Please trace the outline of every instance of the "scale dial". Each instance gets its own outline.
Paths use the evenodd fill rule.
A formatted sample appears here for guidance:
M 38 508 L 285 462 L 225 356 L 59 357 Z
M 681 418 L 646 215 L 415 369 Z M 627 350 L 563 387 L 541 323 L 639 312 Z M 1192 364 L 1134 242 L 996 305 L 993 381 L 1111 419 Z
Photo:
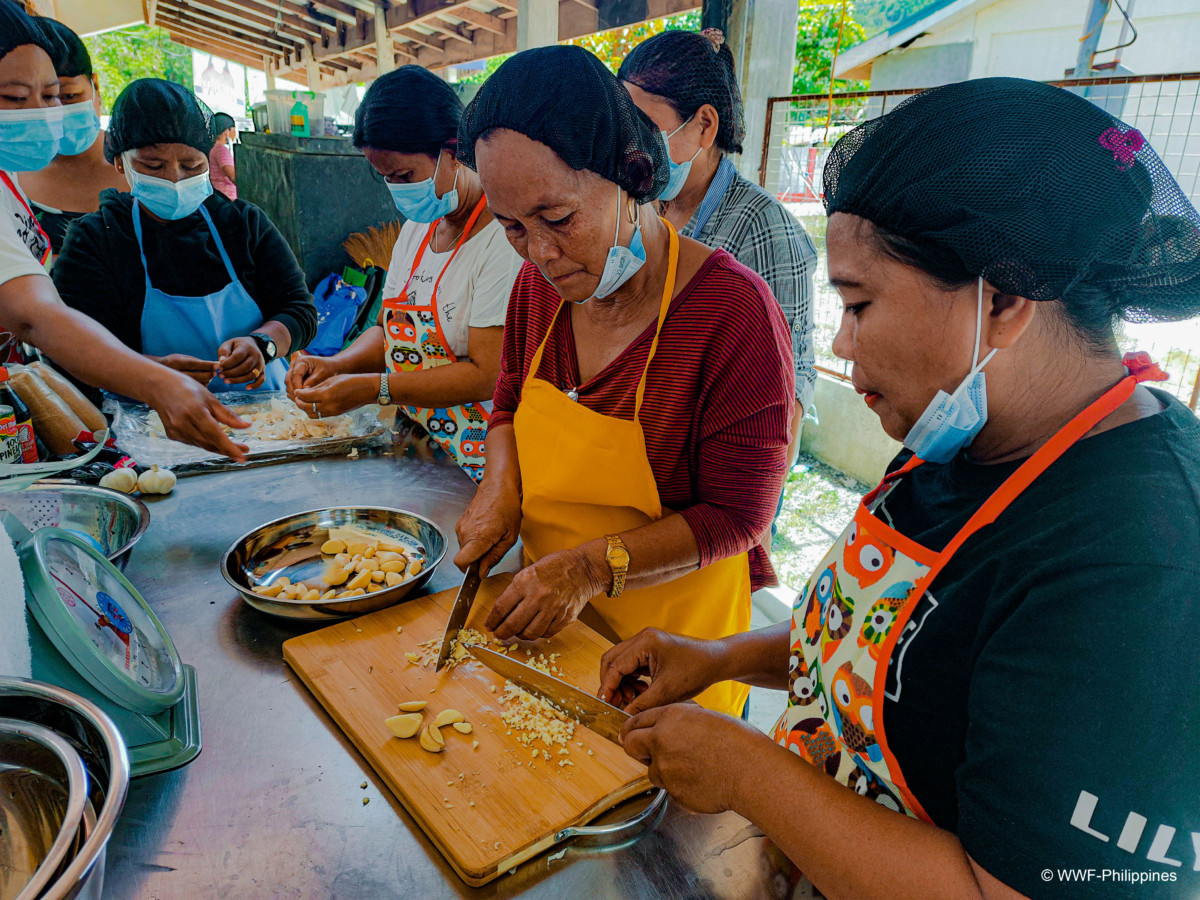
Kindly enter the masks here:
M 183 689 L 181 661 L 168 634 L 136 590 L 105 557 L 75 535 L 60 529 L 48 528 L 37 532 L 21 548 L 22 567 L 31 590 L 33 615 L 56 647 L 96 689 L 135 712 L 156 713 L 177 703 Z

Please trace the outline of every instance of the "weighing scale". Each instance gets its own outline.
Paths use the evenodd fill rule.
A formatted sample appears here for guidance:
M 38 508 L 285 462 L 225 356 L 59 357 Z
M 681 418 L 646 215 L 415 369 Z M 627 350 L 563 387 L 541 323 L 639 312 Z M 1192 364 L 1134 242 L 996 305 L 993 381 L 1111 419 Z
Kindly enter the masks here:
M 6 513 L 0 519 L 15 542 L 26 589 L 26 609 L 31 655 L 31 678 L 64 687 L 96 703 L 113 718 L 126 743 L 133 777 L 167 771 L 189 763 L 200 753 L 201 741 L 195 669 L 182 663 L 170 636 L 133 585 L 85 538 L 67 530 L 50 527 L 31 533 Z

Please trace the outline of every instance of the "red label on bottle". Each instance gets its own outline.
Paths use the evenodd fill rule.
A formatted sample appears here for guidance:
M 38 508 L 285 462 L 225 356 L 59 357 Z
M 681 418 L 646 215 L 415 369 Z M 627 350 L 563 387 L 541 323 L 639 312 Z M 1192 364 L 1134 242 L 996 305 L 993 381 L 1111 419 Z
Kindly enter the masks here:
M 38 455 L 34 430 L 31 422 L 19 423 L 17 429 L 22 455 L 22 461 L 25 463 L 34 463 L 38 462 Z

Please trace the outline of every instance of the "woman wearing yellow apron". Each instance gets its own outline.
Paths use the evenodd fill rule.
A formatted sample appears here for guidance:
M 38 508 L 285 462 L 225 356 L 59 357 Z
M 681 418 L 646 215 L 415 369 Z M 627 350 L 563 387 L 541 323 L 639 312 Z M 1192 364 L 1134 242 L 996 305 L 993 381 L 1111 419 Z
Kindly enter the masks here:
M 477 175 L 454 160 L 456 137 L 463 106 L 449 85 L 419 66 L 405 66 L 374 81 L 357 112 L 354 139 L 377 174 L 382 176 L 397 209 L 406 219 L 391 256 L 379 322 L 343 351 L 329 358 L 306 356 L 297 359 L 288 374 L 288 393 L 310 417 L 334 415 L 368 404 L 395 405 L 476 482 L 483 476 L 486 435 L 509 295 L 520 261 L 489 211 Z
M 580 48 L 557 47 L 517 54 L 492 76 L 465 113 L 459 157 L 477 168 L 495 215 L 526 262 L 514 287 L 487 451 L 488 475 L 459 525 L 459 566 L 480 558 L 485 572 L 521 537 L 526 565 L 497 602 L 486 625 L 498 636 L 534 639 L 554 634 L 591 606 L 601 628 L 623 640 L 652 625 L 707 639 L 743 631 L 750 625 L 750 590 L 774 578 L 758 541 L 774 509 L 784 467 L 793 387 L 788 328 L 764 284 L 725 253 L 677 236 L 650 203 L 667 181 L 666 154 L 653 126 L 599 61 Z M 730 683 L 712 686 L 699 700 L 712 708 L 739 715 L 746 707 L 747 687 Z M 595 134 L 549 127 L 567 119 L 595 123 Z M 626 159 L 612 152 L 610 141 L 631 151 Z M 514 90 L 531 99 L 527 105 L 511 103 Z
M 1141 134 L 1077 95 L 1034 82 L 997 77 L 932 89 L 841 139 L 825 168 L 829 273 L 846 306 L 833 351 L 854 364 L 853 382 L 888 433 L 907 446 L 814 571 L 787 623 L 710 643 L 653 631 L 613 648 L 603 662 L 601 693 L 634 714 L 623 734 L 625 749 L 683 804 L 705 813 L 733 809 L 765 832 L 826 897 L 1196 897 L 1200 891 L 1200 659 L 1190 636 L 1200 621 L 1200 422 L 1171 394 L 1142 384 L 1167 378 L 1146 354 L 1119 355 L 1113 317 L 1173 320 L 1200 315 L 1200 218 Z M 727 678 L 788 691 L 788 706 L 771 735 L 678 701 Z

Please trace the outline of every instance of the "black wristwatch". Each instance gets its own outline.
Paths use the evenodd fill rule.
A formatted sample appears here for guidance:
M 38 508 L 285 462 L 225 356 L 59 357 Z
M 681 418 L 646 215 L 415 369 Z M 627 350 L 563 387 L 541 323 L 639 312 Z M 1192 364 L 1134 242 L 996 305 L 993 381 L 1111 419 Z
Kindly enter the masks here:
M 277 358 L 278 354 L 278 349 L 274 339 L 265 333 L 260 332 L 249 335 L 257 344 L 264 358 L 267 363 L 271 362 Z

